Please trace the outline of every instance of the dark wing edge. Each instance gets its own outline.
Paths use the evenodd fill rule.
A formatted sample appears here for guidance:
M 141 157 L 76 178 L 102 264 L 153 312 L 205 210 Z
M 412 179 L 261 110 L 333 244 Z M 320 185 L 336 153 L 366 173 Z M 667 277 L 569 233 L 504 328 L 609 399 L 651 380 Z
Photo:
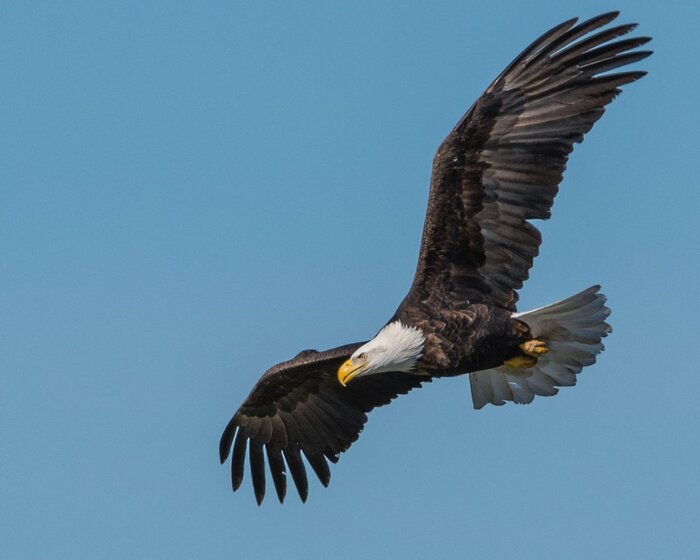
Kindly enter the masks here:
M 636 24 L 623 24 L 592 33 L 615 19 L 619 12 L 609 12 L 576 25 L 577 19 L 571 19 L 553 28 L 530 45 L 492 83 L 441 144 L 434 158 L 428 207 L 416 274 L 405 304 L 423 303 L 456 307 L 463 303 L 485 302 L 515 311 L 518 297 L 516 292 L 527 278 L 541 242 L 540 231 L 527 220 L 548 218 L 571 151 L 603 114 L 606 106 L 621 92 L 620 87 L 644 76 L 644 71 L 608 72 L 648 57 L 653 51 L 635 49 L 650 41 L 649 36 L 615 40 L 636 28 Z
M 430 380 L 423 376 L 394 372 L 357 379 L 346 387 L 341 386 L 336 377 L 338 367 L 363 343 L 344 346 L 324 352 L 305 351 L 295 358 L 273 367 L 263 375 L 226 427 L 220 440 L 219 453 L 223 464 L 231 454 L 231 478 L 233 491 L 237 491 L 243 482 L 247 450 L 253 488 L 258 506 L 262 503 L 266 491 L 265 456 L 279 502 L 283 503 L 287 488 L 287 466 L 303 503 L 308 497 L 308 482 L 303 456 L 324 486 L 330 483 L 330 471 L 327 461 L 337 462 L 340 454 L 347 450 L 358 438 L 372 409 L 387 404 L 399 395 L 404 394 Z

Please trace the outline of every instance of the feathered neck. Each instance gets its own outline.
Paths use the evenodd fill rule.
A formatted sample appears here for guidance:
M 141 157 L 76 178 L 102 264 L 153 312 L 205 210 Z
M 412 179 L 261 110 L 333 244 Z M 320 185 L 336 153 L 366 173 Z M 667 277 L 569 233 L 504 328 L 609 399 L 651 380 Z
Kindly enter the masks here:
M 399 321 L 395 321 L 388 324 L 370 341 L 356 350 L 352 357 L 356 358 L 366 354 L 368 361 L 367 373 L 378 373 L 386 371 L 402 371 L 407 372 L 414 371 L 417 360 L 421 357 L 425 341 L 425 337 L 420 329 L 403 323 Z

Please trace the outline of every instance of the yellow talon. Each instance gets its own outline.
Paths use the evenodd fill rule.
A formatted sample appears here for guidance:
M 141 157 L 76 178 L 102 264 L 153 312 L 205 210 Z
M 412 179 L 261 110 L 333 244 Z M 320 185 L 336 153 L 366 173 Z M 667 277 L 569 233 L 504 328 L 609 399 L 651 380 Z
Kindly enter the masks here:
M 514 368 L 519 369 L 531 368 L 535 366 L 537 362 L 537 358 L 543 354 L 547 353 L 549 350 L 546 346 L 545 342 L 537 339 L 533 339 L 518 345 L 523 354 L 514 357 L 504 362 L 504 365 Z
M 523 353 L 529 356 L 536 358 L 540 355 L 548 352 L 549 350 L 546 346 L 545 342 L 537 339 L 533 339 L 519 345 L 519 346 Z

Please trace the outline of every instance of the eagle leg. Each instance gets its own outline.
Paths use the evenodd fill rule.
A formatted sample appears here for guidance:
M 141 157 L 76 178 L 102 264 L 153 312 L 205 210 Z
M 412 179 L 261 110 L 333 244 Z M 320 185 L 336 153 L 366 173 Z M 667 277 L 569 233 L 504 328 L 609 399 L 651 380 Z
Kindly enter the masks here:
M 504 365 L 517 369 L 530 368 L 534 367 L 537 362 L 537 358 L 541 355 L 546 353 L 550 350 L 546 346 L 545 342 L 537 339 L 532 339 L 519 345 L 522 354 L 505 361 Z

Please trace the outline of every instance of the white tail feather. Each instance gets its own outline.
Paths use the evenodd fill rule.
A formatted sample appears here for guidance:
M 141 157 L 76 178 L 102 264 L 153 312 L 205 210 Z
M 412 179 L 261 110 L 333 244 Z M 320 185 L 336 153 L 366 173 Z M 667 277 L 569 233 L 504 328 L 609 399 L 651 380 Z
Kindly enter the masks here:
M 534 338 L 544 340 L 550 352 L 540 356 L 535 367 L 522 369 L 502 366 L 469 374 L 474 407 L 478 409 L 489 403 L 500 406 L 507 401 L 523 404 L 530 403 L 536 395 L 549 396 L 557 394 L 557 387 L 576 385 L 576 375 L 586 366 L 594 363 L 597 355 L 604 349 L 601 339 L 611 332 L 611 327 L 605 321 L 611 311 L 605 305 L 606 297 L 599 292 L 600 286 L 596 285 L 566 299 L 541 308 L 512 315 L 528 325 Z

